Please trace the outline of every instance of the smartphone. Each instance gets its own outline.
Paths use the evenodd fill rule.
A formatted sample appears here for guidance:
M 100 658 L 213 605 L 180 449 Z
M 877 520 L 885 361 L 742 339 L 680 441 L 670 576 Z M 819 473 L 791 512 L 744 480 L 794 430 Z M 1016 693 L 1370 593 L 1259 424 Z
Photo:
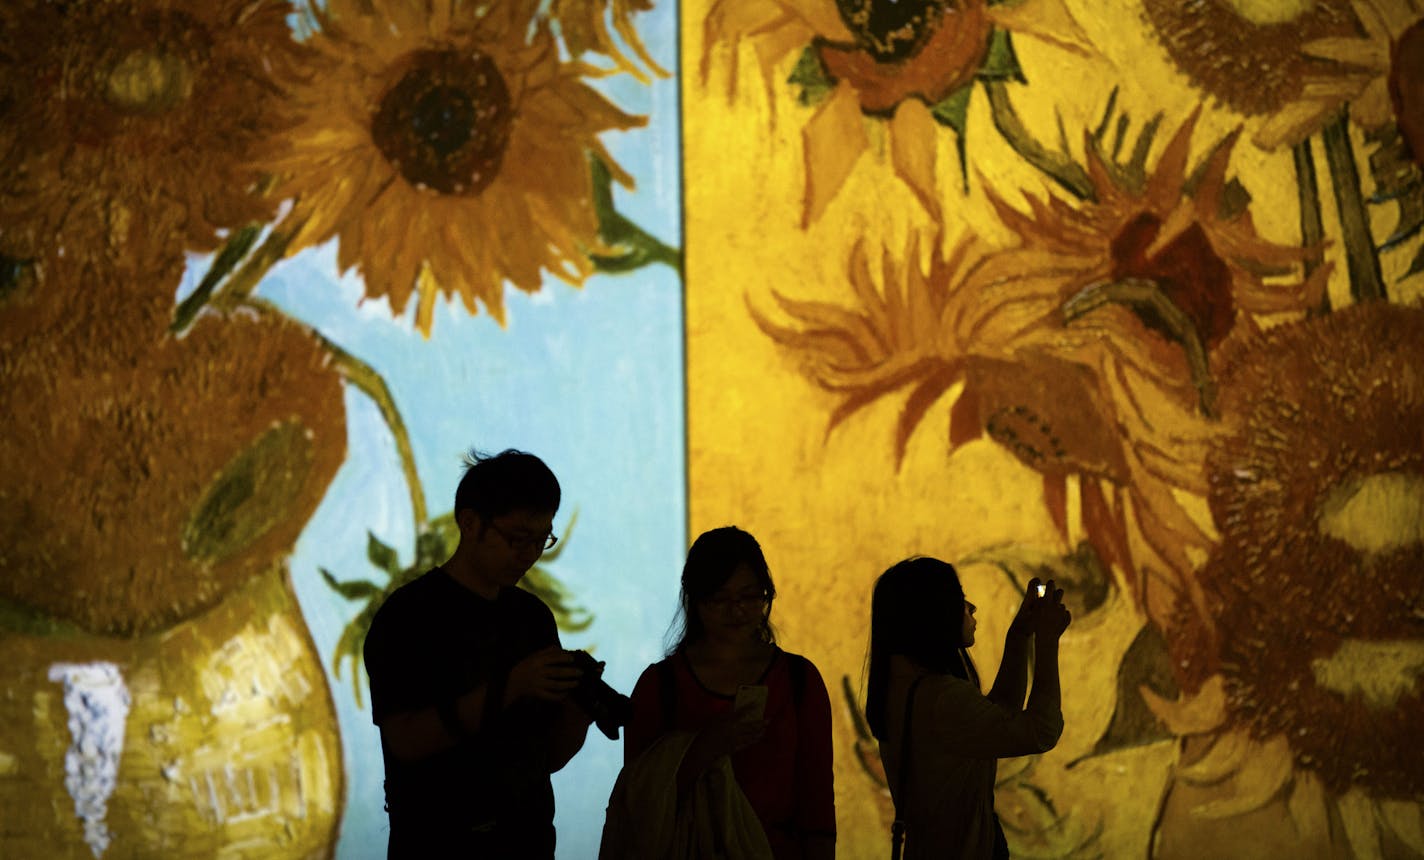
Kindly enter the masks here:
M 1046 594 L 1046 584 L 1041 583 L 1036 586 L 1036 595 L 1039 597 L 1044 597 Z
M 764 685 L 741 685 L 737 688 L 732 711 L 744 720 L 758 722 L 764 719 L 768 694 L 768 687 Z

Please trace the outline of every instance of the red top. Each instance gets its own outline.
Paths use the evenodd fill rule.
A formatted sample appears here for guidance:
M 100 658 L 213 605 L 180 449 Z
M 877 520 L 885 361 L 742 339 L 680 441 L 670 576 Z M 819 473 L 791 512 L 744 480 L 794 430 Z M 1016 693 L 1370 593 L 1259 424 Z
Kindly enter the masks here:
M 762 823 L 776 858 L 801 858 L 800 834 L 835 835 L 830 702 L 823 680 L 809 659 L 777 650 L 760 683 L 767 686 L 766 732 L 760 741 L 731 755 L 733 770 L 738 784 Z M 734 697 L 709 691 L 696 676 L 683 651 L 644 670 L 632 694 L 632 718 L 626 729 L 625 763 L 633 761 L 667 730 L 698 732 L 716 716 L 730 712 Z M 677 689 L 671 725 L 665 724 L 660 665 L 671 664 Z M 791 661 L 801 661 L 799 706 L 793 699 Z

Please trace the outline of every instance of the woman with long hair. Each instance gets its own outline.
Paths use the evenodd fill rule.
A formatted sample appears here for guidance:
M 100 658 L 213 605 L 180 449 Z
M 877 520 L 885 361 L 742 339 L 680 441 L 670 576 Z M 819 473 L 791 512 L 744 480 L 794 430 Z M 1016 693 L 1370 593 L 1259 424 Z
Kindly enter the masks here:
M 904 858 L 983 858 L 1008 858 L 1007 844 L 993 806 L 997 759 L 1042 753 L 1056 745 L 1063 728 L 1058 670 L 1058 641 L 1072 619 L 1052 579 L 1042 589 L 1037 578 L 1031 580 L 1022 603 L 1007 632 L 1002 660 L 992 686 L 986 695 L 968 650 L 975 642 L 976 607 L 967 599 L 954 566 L 938 559 L 919 557 L 899 562 L 879 577 L 873 592 L 866 716 L 871 732 L 880 741 L 880 753 L 904 835 Z M 1033 655 L 1032 689 L 1025 704 L 1030 648 Z
M 682 574 L 680 634 L 666 659 L 645 669 L 632 694 L 632 717 L 626 733 L 625 764 L 632 763 L 659 738 L 670 732 L 692 733 L 693 738 L 677 770 L 676 783 L 680 793 L 727 755 L 737 784 L 760 822 L 775 858 L 833 858 L 835 839 L 830 700 L 821 676 L 809 659 L 779 649 L 769 619 L 776 591 L 762 549 L 751 534 L 730 525 L 701 534 L 690 548 Z

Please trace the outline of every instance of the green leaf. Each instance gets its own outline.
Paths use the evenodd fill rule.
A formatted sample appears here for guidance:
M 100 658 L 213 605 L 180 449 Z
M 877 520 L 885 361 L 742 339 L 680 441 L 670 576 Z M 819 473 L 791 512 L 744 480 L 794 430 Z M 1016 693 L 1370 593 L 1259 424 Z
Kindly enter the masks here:
M 995 29 L 990 39 L 989 48 L 976 76 L 983 80 L 1010 80 L 1022 83 L 1028 83 L 1013 47 L 1011 37 L 1007 30 Z
M 386 572 L 393 578 L 397 577 L 402 569 L 396 552 L 393 548 L 383 543 L 372 533 L 368 531 L 368 557 L 372 564 Z
M 956 150 L 961 170 L 962 185 L 967 194 L 969 186 L 967 163 L 966 134 L 967 130 L 967 115 L 973 88 L 972 82 L 952 93 L 944 99 L 930 107 L 931 116 L 940 124 L 953 129 L 956 133 Z
M 603 243 L 625 250 L 617 255 L 589 255 L 597 270 L 609 273 L 625 273 L 655 263 L 664 263 L 681 274 L 682 268 L 681 252 L 668 246 L 616 211 L 613 198 L 611 172 L 601 158 L 589 155 L 593 203 L 599 223 L 598 236 Z
M 384 593 L 384 589 L 368 581 L 337 581 L 330 572 L 323 568 L 319 568 L 319 572 L 330 588 L 348 600 L 369 599 Z
M 952 129 L 961 136 L 965 133 L 967 122 L 967 114 L 973 87 L 972 83 L 964 86 L 952 93 L 944 99 L 930 106 L 930 112 L 933 118 L 940 124 Z
M 830 94 L 834 88 L 835 82 L 826 69 L 820 58 L 816 45 L 812 44 L 805 47 L 786 82 L 801 89 L 797 97 L 800 104 L 806 107 L 814 107 L 823 102 Z

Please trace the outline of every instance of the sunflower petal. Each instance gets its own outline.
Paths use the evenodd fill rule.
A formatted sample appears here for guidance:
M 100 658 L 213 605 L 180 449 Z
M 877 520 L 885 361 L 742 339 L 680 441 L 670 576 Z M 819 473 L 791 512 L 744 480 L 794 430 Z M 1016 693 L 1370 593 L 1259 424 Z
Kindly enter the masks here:
M 1283 736 L 1276 735 L 1262 743 L 1247 740 L 1250 749 L 1231 779 L 1232 796 L 1210 801 L 1194 807 L 1193 814 L 1210 818 L 1228 818 L 1259 809 L 1275 798 L 1289 779 L 1293 766 L 1291 751 Z
M 840 86 L 817 110 L 803 129 L 803 141 L 805 180 L 805 194 L 802 226 L 807 227 L 819 220 L 831 202 L 840 191 L 860 157 L 869 147 L 868 137 L 855 93 L 849 86 Z
M 1226 717 L 1226 702 L 1224 680 L 1221 675 L 1214 675 L 1205 682 L 1197 693 L 1183 696 L 1175 701 L 1169 701 L 1144 685 L 1138 689 L 1149 708 L 1173 734 L 1181 736 L 1204 733 L 1215 730 L 1222 725 Z
M 1235 774 L 1241 767 L 1253 745 L 1243 730 L 1234 730 L 1221 733 L 1214 737 L 1206 752 L 1199 759 L 1178 768 L 1178 772 L 1185 781 L 1198 786 L 1218 784 Z
M 997 25 L 1012 32 L 1033 37 L 1082 56 L 1093 57 L 1099 53 L 1091 40 L 1079 24 L 1064 0 L 1021 0 L 1021 2 L 1009 2 L 988 6 L 988 16 Z
M 908 99 L 898 107 L 889 127 L 892 162 L 896 175 L 909 186 L 929 214 L 938 222 L 942 217 L 937 182 L 938 127 L 926 106 L 919 99 Z
M 1337 801 L 1337 805 L 1342 823 L 1354 856 L 1358 860 L 1383 860 L 1383 856 L 1373 801 L 1362 789 L 1355 788 L 1340 796 Z

